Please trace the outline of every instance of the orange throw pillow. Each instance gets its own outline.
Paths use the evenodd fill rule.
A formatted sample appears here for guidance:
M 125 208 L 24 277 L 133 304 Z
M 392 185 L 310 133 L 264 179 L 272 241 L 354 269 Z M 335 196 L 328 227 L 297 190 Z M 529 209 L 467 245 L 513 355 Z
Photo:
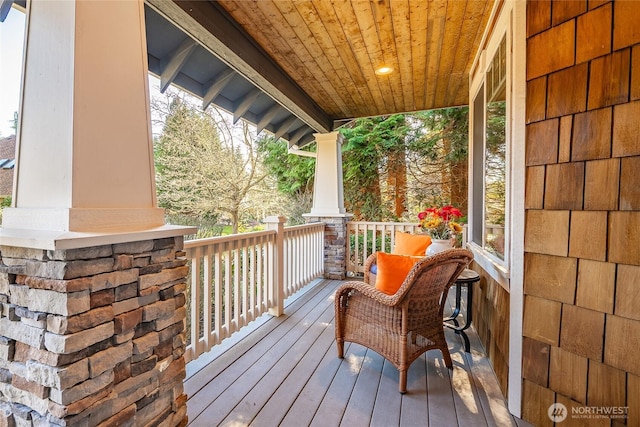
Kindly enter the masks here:
M 395 294 L 402 284 L 408 273 L 419 260 L 424 257 L 388 254 L 383 252 L 378 252 L 377 257 L 377 275 L 375 288 L 384 293 L 390 295 Z
M 431 236 L 424 234 L 413 234 L 397 231 L 395 234 L 395 245 L 392 253 L 395 254 L 402 255 L 419 256 L 424 257 L 426 249 L 431 243 Z

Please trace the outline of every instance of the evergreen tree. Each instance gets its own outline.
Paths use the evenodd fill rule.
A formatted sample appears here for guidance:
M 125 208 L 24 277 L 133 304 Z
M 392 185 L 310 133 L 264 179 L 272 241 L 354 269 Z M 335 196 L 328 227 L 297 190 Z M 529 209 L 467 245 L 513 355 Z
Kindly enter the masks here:
M 467 210 L 468 166 L 468 107 L 461 107 L 427 111 L 413 114 L 410 119 L 414 122 L 415 130 L 409 145 L 410 159 L 408 164 L 414 191 L 418 200 L 423 206 L 451 204 L 466 214 Z
M 405 138 L 410 129 L 406 124 L 404 114 L 382 117 L 358 119 L 351 126 L 340 130 L 345 138 L 343 157 L 345 208 L 354 215 L 356 220 L 381 221 L 394 217 L 399 217 L 406 208 L 406 181 Z M 386 185 L 380 179 L 386 176 Z M 388 199 L 385 204 L 383 199 Z
M 280 212 L 286 216 L 290 224 L 297 224 L 305 222 L 302 214 L 310 212 L 312 203 L 315 166 L 315 159 L 288 153 L 288 142 L 281 140 L 276 140 L 270 136 L 266 136 L 257 141 L 259 151 L 263 157 L 263 164 L 275 179 L 278 190 L 284 197 Z

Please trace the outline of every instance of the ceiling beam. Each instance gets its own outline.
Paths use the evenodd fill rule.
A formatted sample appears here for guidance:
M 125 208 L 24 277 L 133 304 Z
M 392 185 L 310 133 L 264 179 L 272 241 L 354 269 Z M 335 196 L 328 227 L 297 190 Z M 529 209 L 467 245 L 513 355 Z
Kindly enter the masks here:
M 257 134 L 260 134 L 276 115 L 280 111 L 281 107 L 280 105 L 276 103 L 271 107 L 261 116 L 256 125 L 257 130 Z
M 206 110 L 208 107 L 221 92 L 224 88 L 231 80 L 236 73 L 230 68 L 223 71 L 210 81 L 208 83 L 203 96 L 203 100 L 202 109 Z
M 293 116 L 290 116 L 281 123 L 278 127 L 274 133 L 274 137 L 276 141 L 286 134 L 290 128 L 294 125 L 298 118 L 292 115 Z
M 293 147 L 293 146 L 297 145 L 298 141 L 305 135 L 313 131 L 305 125 L 304 125 L 299 128 L 292 134 L 289 135 L 289 147 Z
M 312 133 L 304 136 L 299 140 L 297 145 L 301 148 L 313 142 L 315 142 L 315 137 L 313 133 Z
M 253 103 L 258 97 L 262 93 L 257 87 L 243 97 L 241 101 L 237 105 L 233 112 L 233 122 L 234 124 L 246 113 Z
M 162 60 L 166 65 L 162 69 L 160 80 L 161 80 L 160 87 L 160 92 L 163 93 L 170 85 L 183 67 L 190 55 L 198 45 L 193 39 L 187 37 L 169 57 Z
M 148 4 L 154 7 L 180 28 L 199 42 L 235 70 L 282 105 L 286 105 L 288 110 L 318 132 L 330 132 L 332 128 L 332 121 L 328 114 L 319 107 L 258 45 L 230 16 L 218 3 L 210 1 L 184 0 L 177 2 L 170 0 L 146 0 Z

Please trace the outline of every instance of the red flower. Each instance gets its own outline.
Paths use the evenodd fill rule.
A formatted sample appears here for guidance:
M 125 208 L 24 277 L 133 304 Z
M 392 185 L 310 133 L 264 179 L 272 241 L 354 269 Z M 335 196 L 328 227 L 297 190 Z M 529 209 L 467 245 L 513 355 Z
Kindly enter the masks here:
M 418 219 L 421 220 L 425 219 L 429 215 L 440 218 L 444 221 L 449 221 L 453 219 L 457 219 L 463 217 L 462 212 L 458 209 L 450 205 L 448 205 L 439 209 L 435 207 L 431 207 L 426 209 L 418 214 Z

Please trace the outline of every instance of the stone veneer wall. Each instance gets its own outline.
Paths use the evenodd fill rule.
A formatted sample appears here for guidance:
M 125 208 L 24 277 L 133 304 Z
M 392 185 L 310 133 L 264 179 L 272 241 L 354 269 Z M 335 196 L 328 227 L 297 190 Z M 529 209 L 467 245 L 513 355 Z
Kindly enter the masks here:
M 104 425 L 134 426 L 152 425 L 171 426 L 186 425 L 186 396 L 183 391 L 185 338 L 184 331 L 186 277 L 188 270 L 182 249 L 183 237 L 176 237 L 70 250 L 53 251 L 4 247 L 0 248 L 4 266 L 0 275 L 0 298 L 2 309 L 0 324 L 0 426 L 59 425 L 87 426 Z
M 350 215 L 345 216 L 327 217 L 316 217 L 310 216 L 306 217 L 307 222 L 325 222 L 324 245 L 324 277 L 328 279 L 337 280 L 344 280 L 346 276 L 346 245 L 348 243 L 346 222 L 350 220 Z
M 584 1 L 529 1 L 527 13 L 526 206 L 523 347 L 523 418 L 537 426 L 552 426 L 547 410 L 553 402 L 564 404 L 571 415 L 572 407 L 628 407 L 628 418 L 586 420 L 569 417 L 560 425 L 640 426 L 640 206 L 640 26 L 638 1 Z

